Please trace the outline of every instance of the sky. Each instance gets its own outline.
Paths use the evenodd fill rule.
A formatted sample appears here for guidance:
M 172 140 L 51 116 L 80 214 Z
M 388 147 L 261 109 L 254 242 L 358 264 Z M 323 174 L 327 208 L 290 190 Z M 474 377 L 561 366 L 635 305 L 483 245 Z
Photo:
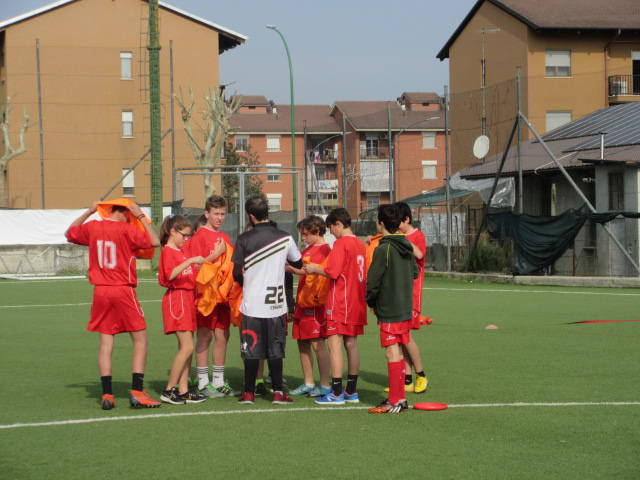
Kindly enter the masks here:
M 263 95 L 277 103 L 289 103 L 289 70 L 284 46 L 276 32 L 264 27 L 268 24 L 276 25 L 286 39 L 292 56 L 296 103 L 311 104 L 331 104 L 339 100 L 393 100 L 404 92 L 431 91 L 442 94 L 444 85 L 448 84 L 448 63 L 435 59 L 437 54 L 477 0 L 404 0 L 393 2 L 378 0 L 238 0 L 221 2 L 214 0 L 168 0 L 170 4 L 249 37 L 246 43 L 222 54 L 220 58 L 221 84 L 230 84 L 229 91 L 247 95 Z M 47 0 L 0 0 L 0 21 L 51 3 Z

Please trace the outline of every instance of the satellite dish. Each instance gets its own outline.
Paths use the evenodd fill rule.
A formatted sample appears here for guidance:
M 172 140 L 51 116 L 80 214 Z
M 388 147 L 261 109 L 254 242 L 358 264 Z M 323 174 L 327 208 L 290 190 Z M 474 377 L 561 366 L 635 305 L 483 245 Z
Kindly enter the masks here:
M 488 154 L 490 146 L 490 141 L 489 137 L 485 135 L 481 135 L 475 140 L 473 148 L 473 153 L 476 158 L 480 159 L 484 158 Z

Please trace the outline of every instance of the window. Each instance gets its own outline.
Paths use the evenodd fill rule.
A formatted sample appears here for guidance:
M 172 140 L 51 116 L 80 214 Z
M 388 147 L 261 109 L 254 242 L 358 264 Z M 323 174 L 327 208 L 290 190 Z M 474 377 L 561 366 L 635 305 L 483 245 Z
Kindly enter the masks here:
M 280 170 L 281 164 L 267 164 L 267 181 L 270 182 L 279 182 L 280 180 Z
M 423 141 L 422 142 L 422 148 L 425 149 L 435 149 L 436 147 L 435 141 L 436 137 L 436 132 L 422 132 Z
M 275 194 L 267 194 L 267 197 L 269 209 L 270 212 L 280 211 L 281 210 L 281 206 L 282 194 L 277 193 Z
M 266 136 L 267 144 L 267 152 L 280 152 L 280 136 L 278 135 L 268 135 Z
M 120 63 L 121 79 L 132 79 L 132 56 L 133 56 L 131 52 L 120 52 Z
M 547 111 L 546 114 L 546 132 L 551 131 L 572 121 L 572 113 L 569 111 Z
M 624 210 L 624 177 L 622 172 L 608 173 L 609 195 L 609 211 L 620 211 Z
M 571 77 L 571 51 L 567 50 L 546 50 L 545 71 L 545 76 L 550 77 Z
M 248 151 L 249 139 L 248 135 L 236 135 L 235 138 L 235 150 L 238 152 L 244 152 Z
M 130 169 L 123 169 L 121 175 L 123 176 L 128 173 L 128 174 L 122 181 L 122 186 L 123 190 L 122 192 L 124 196 L 133 196 L 135 193 L 135 186 L 134 171 Z
M 133 111 L 121 111 L 122 127 L 122 137 L 133 137 Z
M 380 193 L 367 193 L 367 209 L 373 209 L 378 207 L 380 203 Z
M 377 136 L 376 138 L 368 137 L 360 142 L 360 157 L 363 158 L 374 158 L 372 159 L 378 158 L 378 150 L 379 142 Z
M 436 169 L 437 165 L 437 161 L 422 161 L 422 179 L 436 179 L 437 177 Z

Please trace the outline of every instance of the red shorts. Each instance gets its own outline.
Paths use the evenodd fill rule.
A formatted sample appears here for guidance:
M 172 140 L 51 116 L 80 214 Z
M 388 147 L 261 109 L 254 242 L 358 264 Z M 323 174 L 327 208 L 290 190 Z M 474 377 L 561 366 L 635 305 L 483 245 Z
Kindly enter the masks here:
M 420 312 L 414 310 L 412 313 L 412 317 L 410 321 L 410 328 L 414 330 L 416 330 L 420 329 L 421 325 L 422 325 Z
M 364 334 L 364 325 L 359 325 L 345 324 L 326 319 L 326 337 L 332 336 L 337 334 L 345 336 L 358 336 Z
M 324 306 L 312 307 L 307 308 L 303 307 L 297 307 L 293 321 L 293 330 L 292 334 L 294 339 L 305 340 L 319 338 L 326 338 L 326 323 L 324 317 Z
M 390 323 L 383 323 L 379 322 L 380 334 L 380 341 L 382 348 L 396 344 L 405 345 L 410 342 L 411 319 L 405 321 Z
M 218 329 L 228 329 L 230 326 L 230 310 L 228 305 L 220 304 L 215 307 L 213 312 L 207 316 L 203 316 L 200 312 L 196 310 L 196 319 L 198 328 L 203 327 L 207 328 L 211 330 Z
M 133 332 L 147 329 L 143 311 L 138 301 L 133 287 L 126 285 L 96 285 L 94 288 L 90 319 L 86 330 L 112 335 L 127 332 Z
M 195 331 L 197 327 L 196 322 L 196 313 L 194 291 L 183 289 L 168 289 L 162 299 L 162 306 L 164 333 L 169 334 L 179 331 Z

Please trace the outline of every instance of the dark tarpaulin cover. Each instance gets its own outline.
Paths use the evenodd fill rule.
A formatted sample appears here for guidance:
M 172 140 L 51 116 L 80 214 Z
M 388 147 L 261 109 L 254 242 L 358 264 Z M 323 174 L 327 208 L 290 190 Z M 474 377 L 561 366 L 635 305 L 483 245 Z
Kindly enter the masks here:
M 598 223 L 608 222 L 619 216 L 630 218 L 640 218 L 640 213 L 632 212 L 621 212 L 587 213 L 571 209 L 557 216 L 534 216 L 509 212 L 494 213 L 487 216 L 487 228 L 492 237 L 499 239 L 513 238 L 516 252 L 515 273 L 520 274 L 531 274 L 552 263 L 562 256 L 572 244 L 579 231 L 587 220 Z

